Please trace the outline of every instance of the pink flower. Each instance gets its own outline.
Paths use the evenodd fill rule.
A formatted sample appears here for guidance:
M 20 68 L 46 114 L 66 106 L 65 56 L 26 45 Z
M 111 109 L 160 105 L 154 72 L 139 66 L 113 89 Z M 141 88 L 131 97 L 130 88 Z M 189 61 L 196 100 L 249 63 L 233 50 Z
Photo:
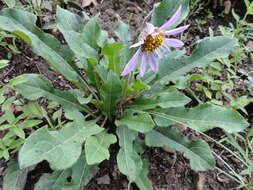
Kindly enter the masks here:
M 158 72 L 158 59 L 163 56 L 164 53 L 170 51 L 169 47 L 175 47 L 173 48 L 181 47 L 185 44 L 181 41 L 173 38 L 169 38 L 170 35 L 174 35 L 179 34 L 186 30 L 190 26 L 187 25 L 170 30 L 166 30 L 178 21 L 181 15 L 181 5 L 171 18 L 159 28 L 150 23 L 146 23 L 146 27 L 144 31 L 144 35 L 138 43 L 132 45 L 130 48 L 139 47 L 137 51 L 129 61 L 126 65 L 121 75 L 124 76 L 133 71 L 140 59 L 141 64 L 140 67 L 140 75 L 143 76 L 146 70 L 148 63 L 151 68 L 153 72 Z

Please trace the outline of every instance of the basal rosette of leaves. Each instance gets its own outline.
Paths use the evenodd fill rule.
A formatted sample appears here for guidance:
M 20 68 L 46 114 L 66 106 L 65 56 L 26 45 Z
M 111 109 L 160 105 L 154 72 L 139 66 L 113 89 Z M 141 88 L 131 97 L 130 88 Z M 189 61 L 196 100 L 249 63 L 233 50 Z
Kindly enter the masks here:
M 229 56 L 230 52 L 237 46 L 237 40 L 224 36 L 210 37 L 200 40 L 190 56 L 183 55 L 183 51 L 173 49 L 158 60 L 159 69 L 156 73 L 151 69 L 146 71 L 143 77 L 140 77 L 138 67 L 126 76 L 122 77 L 121 72 L 136 50 L 128 48 L 132 45 L 129 26 L 121 21 L 117 23 L 115 30 L 118 40 L 110 38 L 107 32 L 100 27 L 97 20 L 99 15 L 89 19 L 58 7 L 56 13 L 56 26 L 63 35 L 67 45 L 63 45 L 51 35 L 46 33 L 36 26 L 36 16 L 28 12 L 16 9 L 5 9 L 0 11 L 0 29 L 14 33 L 26 42 L 36 54 L 44 58 L 52 69 L 60 73 L 76 87 L 75 89 L 61 91 L 54 88 L 51 81 L 44 76 L 37 74 L 24 74 L 10 81 L 8 85 L 30 101 L 34 101 L 40 98 L 45 98 L 61 105 L 68 120 L 62 124 L 61 128 L 56 130 L 46 126 L 36 130 L 27 138 L 18 153 L 18 164 L 11 162 L 4 179 L 4 189 L 23 189 L 27 174 L 34 166 L 44 160 L 48 162 L 54 173 L 44 174 L 35 185 L 36 190 L 47 188 L 51 190 L 65 189 L 78 190 L 82 189 L 97 172 L 99 163 L 110 158 L 109 146 L 118 142 L 120 148 L 117 154 L 117 166 L 120 172 L 128 177 L 129 183 L 134 183 L 142 190 L 150 190 L 154 188 L 148 178 L 148 160 L 142 159 L 141 153 L 134 145 L 141 142 L 148 147 L 169 147 L 184 154 L 193 170 L 201 171 L 215 168 L 215 160 L 207 143 L 203 140 L 190 140 L 172 125 L 180 123 L 194 130 L 204 132 L 218 126 L 228 133 L 241 132 L 249 125 L 236 110 L 210 104 L 204 104 L 189 108 L 184 107 L 192 100 L 176 89 L 170 89 L 167 85 L 196 67 L 205 67 L 213 60 Z M 181 12 L 176 21 L 170 26 L 172 30 L 182 22 L 187 16 L 189 9 L 188 0 L 164 0 L 154 8 L 151 21 L 155 27 L 159 27 L 181 7 Z M 105 122 L 110 120 L 110 125 Z M 71 177 L 71 181 L 66 182 Z

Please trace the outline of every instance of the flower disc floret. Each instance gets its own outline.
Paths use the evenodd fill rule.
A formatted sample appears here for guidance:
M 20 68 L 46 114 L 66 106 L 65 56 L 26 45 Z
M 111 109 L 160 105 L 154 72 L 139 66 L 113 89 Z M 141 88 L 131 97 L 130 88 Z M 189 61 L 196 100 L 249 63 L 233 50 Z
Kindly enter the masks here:
M 166 53 L 171 51 L 170 47 L 171 48 L 181 48 L 184 44 L 182 41 L 171 37 L 171 36 L 179 34 L 185 31 L 190 25 L 187 25 L 176 28 L 169 30 L 168 29 L 173 26 L 177 22 L 181 15 L 182 6 L 180 5 L 176 12 L 172 16 L 172 17 L 161 26 L 157 27 L 150 23 L 146 23 L 146 27 L 142 32 L 140 36 L 140 41 L 129 47 L 132 48 L 139 47 L 136 52 L 128 62 L 124 68 L 121 74 L 123 77 L 135 69 L 136 65 L 140 62 L 140 76 L 143 76 L 147 69 L 148 64 L 153 72 L 158 72 L 159 68 L 159 59 L 163 57 Z
M 141 47 L 142 49 L 142 51 L 146 51 L 153 52 L 163 45 L 165 39 L 165 35 L 164 35 L 160 33 L 161 34 L 153 35 L 148 35 L 144 41 L 144 42 Z

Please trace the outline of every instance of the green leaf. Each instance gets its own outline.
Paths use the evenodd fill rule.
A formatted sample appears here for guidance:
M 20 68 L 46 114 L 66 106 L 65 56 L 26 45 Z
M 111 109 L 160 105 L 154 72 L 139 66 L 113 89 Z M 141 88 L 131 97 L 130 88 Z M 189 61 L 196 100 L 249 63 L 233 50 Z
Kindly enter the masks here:
M 244 118 L 236 111 L 230 108 L 223 107 L 210 104 L 203 104 L 201 105 L 190 109 L 180 108 L 176 108 L 162 109 L 155 112 L 149 112 L 153 115 L 179 123 L 186 125 L 195 130 L 200 131 L 206 131 L 215 127 L 221 128 L 229 133 L 239 132 L 243 130 L 248 127 L 248 124 Z
M 169 92 L 164 92 L 156 94 L 153 93 L 152 96 L 145 96 L 145 95 L 138 98 L 132 104 L 127 107 L 129 107 L 133 109 L 142 110 L 146 110 L 158 107 L 165 108 L 175 107 L 179 107 L 183 106 L 191 101 L 192 100 L 176 90 Z
M 7 5 L 9 8 L 13 8 L 15 5 L 16 4 L 16 0 L 3 0 Z
M 104 30 L 101 30 L 100 34 L 97 40 L 97 45 L 101 48 L 103 48 L 105 45 L 109 40 L 108 38 L 109 38 L 108 32 Z
M 102 53 L 103 55 L 107 56 L 109 60 L 108 67 L 110 70 L 118 74 L 119 74 L 121 70 L 120 63 L 120 53 L 123 47 L 123 44 L 119 43 L 110 43 L 112 44 L 108 44 L 103 48 Z
M 9 160 L 10 154 L 8 150 L 6 148 L 4 151 L 3 149 L 2 156 L 5 160 Z
M 200 42 L 197 47 L 193 52 L 191 56 L 185 58 L 183 57 L 179 58 L 170 56 L 169 55 L 165 58 L 160 61 L 160 66 L 158 75 L 158 79 L 163 79 L 163 81 L 173 81 L 179 77 L 192 70 L 193 68 L 198 67 L 203 67 L 207 65 L 212 61 L 216 59 L 227 57 L 229 54 L 238 44 L 237 40 L 233 38 L 223 36 L 220 36 L 216 37 L 209 37 L 202 40 Z
M 85 108 L 79 102 L 75 94 L 71 91 L 63 91 L 55 89 L 54 88 L 51 82 L 45 77 L 41 75 L 33 74 L 26 74 L 19 76 L 14 79 L 15 81 L 18 77 L 23 82 L 13 86 L 15 90 L 16 90 L 26 98 L 32 100 L 36 100 L 39 98 L 44 97 L 50 100 L 57 102 L 63 106 L 66 110 L 76 110 L 76 109 L 85 111 Z
M 176 129 L 172 128 L 161 128 L 156 131 L 153 131 L 149 133 L 145 136 L 145 141 L 148 146 L 161 147 L 169 147 L 174 149 L 185 154 L 186 157 L 190 159 L 190 164 L 192 169 L 196 171 L 201 171 L 215 168 L 215 160 L 208 145 L 205 141 L 201 140 L 197 141 L 191 141 L 185 138 L 183 134 Z
M 84 151 L 81 155 L 77 162 L 73 165 L 73 167 L 66 170 L 60 171 L 55 171 L 51 174 L 43 174 L 42 176 L 36 184 L 34 190 L 46 190 L 44 189 L 51 190 L 82 190 L 85 186 L 96 173 L 97 173 L 98 169 L 96 166 L 90 166 L 86 163 Z M 69 179 L 71 178 L 70 182 L 69 183 Z
M 97 64 L 95 68 L 95 71 L 99 76 L 103 82 L 106 82 L 108 73 L 108 70 L 103 65 L 99 64 Z
M 42 175 L 39 180 L 35 185 L 34 190 L 46 190 L 44 189 L 51 190 L 60 190 L 65 183 L 68 176 L 70 176 L 71 172 L 71 169 L 66 169 L 68 170 L 58 171 L 54 171 L 54 172 L 50 174 L 46 174 L 48 173 Z
M 18 164 L 19 163 L 15 160 L 11 160 L 8 165 L 7 169 L 5 172 L 3 182 L 3 189 L 6 190 L 23 190 L 25 186 L 26 182 L 27 175 L 28 173 L 32 168 L 28 168 L 20 170 Z
M 114 31 L 117 36 L 121 41 L 125 43 L 129 43 L 131 39 L 131 33 L 129 29 L 129 25 L 125 24 L 123 21 L 119 20 L 118 19 L 118 23 L 117 23 L 115 31 Z
M 99 163 L 106 159 L 109 159 L 110 155 L 108 150 L 110 145 L 116 143 L 117 141 L 117 139 L 115 135 L 106 133 L 107 132 L 103 132 L 101 133 L 100 133 L 95 136 L 88 137 L 85 143 L 85 150 L 87 163 L 90 165 L 94 164 Z
M 90 166 L 88 164 L 86 161 L 85 155 L 83 151 L 79 159 L 75 165 L 71 168 L 72 172 L 71 179 L 72 179 L 70 184 L 66 184 L 64 187 L 64 190 L 82 190 L 88 183 L 95 175 L 98 171 L 98 167 L 94 165 Z
M 25 139 L 25 134 L 22 128 L 15 126 L 14 125 L 11 129 L 17 136 L 23 139 Z
M 111 71 L 110 71 L 107 76 L 107 80 L 105 82 L 102 86 L 100 90 L 101 97 L 103 98 L 102 107 L 103 112 L 111 119 L 112 116 L 115 115 L 116 111 L 116 105 L 121 96 L 121 83 L 119 78 L 116 74 Z
M 150 87 L 142 81 L 140 80 L 135 80 L 137 81 L 133 82 L 131 86 L 128 86 L 126 96 L 127 96 L 138 93 L 139 92 L 145 89 L 149 89 Z
M 1 88 L 0 89 L 0 104 L 3 104 L 5 100 L 6 99 L 4 93 L 5 95 L 5 88 L 3 87 Z M 1 123 L 1 122 L 0 121 L 0 123 Z
M 172 0 L 163 0 L 158 6 L 154 8 L 154 11 L 152 15 L 151 21 L 155 26 L 159 27 L 169 19 L 176 11 L 179 7 L 181 4 L 182 6 L 181 12 L 181 16 L 180 18 L 174 26 L 176 26 L 180 24 L 187 16 L 189 12 L 189 1 L 187 0 L 176 0 L 178 1 Z
M 4 9 L 0 11 L 0 29 L 8 31 L 14 33 L 23 39 L 27 43 L 31 46 L 34 52 L 38 55 L 46 59 L 50 65 L 54 68 L 54 70 L 62 74 L 69 80 L 73 81 L 77 81 L 79 77 L 77 73 L 73 69 L 67 60 L 71 60 L 73 57 L 72 52 L 66 47 L 61 45 L 59 41 L 53 37 L 53 36 L 43 32 L 40 28 L 36 27 L 36 22 L 37 16 L 31 13 L 24 11 L 20 9 Z
M 155 116 L 154 118 L 154 122 L 155 122 L 157 126 L 162 127 L 166 127 L 176 124 L 177 122 L 163 118 L 164 117 Z
M 96 16 L 92 17 L 84 27 L 82 31 L 82 34 L 87 44 L 88 44 L 92 47 L 96 49 L 98 48 L 97 39 L 98 41 L 101 32 L 100 28 L 97 22 L 98 17 L 99 15 L 97 14 Z
M 72 13 L 59 7 L 57 7 L 56 16 L 56 22 L 57 26 L 64 36 L 64 37 L 72 51 L 79 57 L 82 58 L 97 58 L 98 56 L 96 50 L 86 43 L 86 40 L 82 34 L 82 30 L 84 29 L 84 24 L 81 24 L 84 22 L 79 16 Z
M 244 2 L 247 8 L 248 7 L 250 6 L 250 1 L 248 0 L 244 0 Z
M 143 168 L 139 176 L 135 181 L 136 184 L 140 190 L 153 190 L 152 184 L 151 183 L 148 177 L 149 164 L 148 160 L 144 159 L 146 160 L 143 160 Z
M 9 60 L 0 60 L 0 69 L 4 68 L 4 67 L 8 66 Z
M 32 118 L 38 117 L 39 118 L 43 116 L 44 114 L 43 110 L 40 106 L 37 101 L 29 101 L 28 104 L 24 105 L 22 108 L 22 110 L 27 117 Z
M 119 140 L 120 149 L 118 154 L 117 155 L 117 165 L 121 173 L 122 173 L 127 176 L 130 182 L 134 182 L 139 176 L 142 170 L 142 161 L 139 155 L 134 151 L 133 146 L 133 142 L 136 138 L 138 134 L 137 132 L 130 130 L 126 127 L 118 127 L 117 129 L 117 133 Z
M 44 160 L 48 161 L 52 169 L 57 170 L 62 170 L 71 167 L 78 159 L 81 153 L 82 145 L 86 138 L 99 133 L 104 130 L 98 126 L 93 122 L 87 122 L 80 125 L 75 124 L 77 123 L 69 123 L 65 126 L 59 131 L 49 131 L 46 127 L 41 128 L 32 134 L 26 139 L 25 143 L 21 149 L 19 153 L 19 162 L 20 168 L 25 168 L 40 162 Z
M 148 113 L 140 111 L 136 111 L 130 109 L 125 111 L 123 116 L 120 120 L 116 120 L 115 124 L 118 126 L 128 126 L 130 129 L 143 133 L 149 132 L 151 130 L 155 127 L 155 125 L 151 117 Z
M 92 99 L 92 95 L 91 95 L 87 97 L 81 97 L 79 96 L 77 97 L 80 104 L 88 104 Z
M 60 109 L 58 110 L 53 113 L 52 118 L 54 121 L 58 119 L 59 121 L 61 119 L 62 115 L 62 109 Z
M 252 15 L 253 15 L 253 2 L 251 2 L 249 7 L 247 9 L 247 14 Z

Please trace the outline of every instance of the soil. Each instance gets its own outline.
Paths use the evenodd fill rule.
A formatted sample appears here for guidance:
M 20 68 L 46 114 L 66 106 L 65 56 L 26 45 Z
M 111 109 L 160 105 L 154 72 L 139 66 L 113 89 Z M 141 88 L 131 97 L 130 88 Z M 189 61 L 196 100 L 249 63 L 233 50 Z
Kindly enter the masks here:
M 187 159 L 184 158 L 183 155 L 157 148 L 149 148 L 141 155 L 150 161 L 150 166 L 149 175 L 155 190 L 221 190 L 225 189 L 230 190 L 234 189 L 239 186 L 234 181 L 220 173 L 216 170 L 196 173 L 191 170 Z M 137 36 L 143 25 L 143 20 L 152 9 L 153 5 L 160 1 L 156 0 L 145 0 L 141 1 L 135 0 L 104 0 L 98 2 L 97 6 L 92 5 L 83 9 L 91 16 L 100 12 L 99 20 L 103 28 L 108 31 L 110 36 L 115 37 L 113 31 L 118 18 L 129 24 L 134 32 L 133 37 Z M 71 84 L 64 79 L 64 77 L 51 70 L 43 59 L 33 54 L 30 48 L 21 41 L 17 39 L 17 46 L 21 54 L 13 54 L 9 66 L 0 70 L 0 86 L 4 85 L 11 79 L 19 75 L 26 73 L 39 73 L 46 76 L 53 82 L 55 87 L 61 89 L 70 88 Z M 205 11 L 189 16 L 191 17 L 184 22 L 191 25 L 186 38 L 186 45 L 190 47 L 186 50 L 189 52 L 192 46 L 197 40 L 207 36 L 209 26 L 213 29 L 216 35 L 218 34 L 217 29 L 219 25 L 227 25 L 233 20 L 231 15 L 224 15 L 226 17 L 216 16 L 222 11 L 223 7 L 214 10 L 212 5 L 210 5 L 214 18 L 209 18 Z M 116 154 L 112 154 L 110 160 L 103 162 L 99 165 L 100 169 L 96 176 L 92 179 L 84 190 L 122 190 L 127 189 L 128 182 L 126 177 L 118 172 L 116 165 Z M 25 190 L 32 190 L 36 182 L 43 172 L 49 172 L 51 171 L 46 162 L 42 162 L 33 171 L 29 173 Z M 224 156 L 222 158 L 231 163 L 233 168 L 237 171 L 241 170 L 236 161 Z M 5 48 L 0 47 L 0 59 L 7 59 L 7 55 L 10 50 Z M 223 134 L 220 130 L 215 129 L 208 132 L 215 138 L 219 139 Z M 200 27 L 203 29 L 200 31 L 194 19 L 202 19 L 208 22 Z M 6 166 L 6 163 L 0 159 L 0 175 Z M 217 161 L 217 166 L 226 171 L 227 169 L 219 159 Z M 210 142 L 213 149 L 219 155 L 221 150 Z M 192 133 L 195 138 L 202 138 L 198 135 Z M 133 185 L 131 190 L 139 189 Z M 115 152 L 114 147 L 111 147 L 111 152 Z M 0 1 L 0 8 L 4 6 Z M 242 13 L 242 9 L 235 10 Z M 0 176 L 0 183 L 1 185 L 2 176 Z M 216 136 L 213 134 L 220 134 Z

